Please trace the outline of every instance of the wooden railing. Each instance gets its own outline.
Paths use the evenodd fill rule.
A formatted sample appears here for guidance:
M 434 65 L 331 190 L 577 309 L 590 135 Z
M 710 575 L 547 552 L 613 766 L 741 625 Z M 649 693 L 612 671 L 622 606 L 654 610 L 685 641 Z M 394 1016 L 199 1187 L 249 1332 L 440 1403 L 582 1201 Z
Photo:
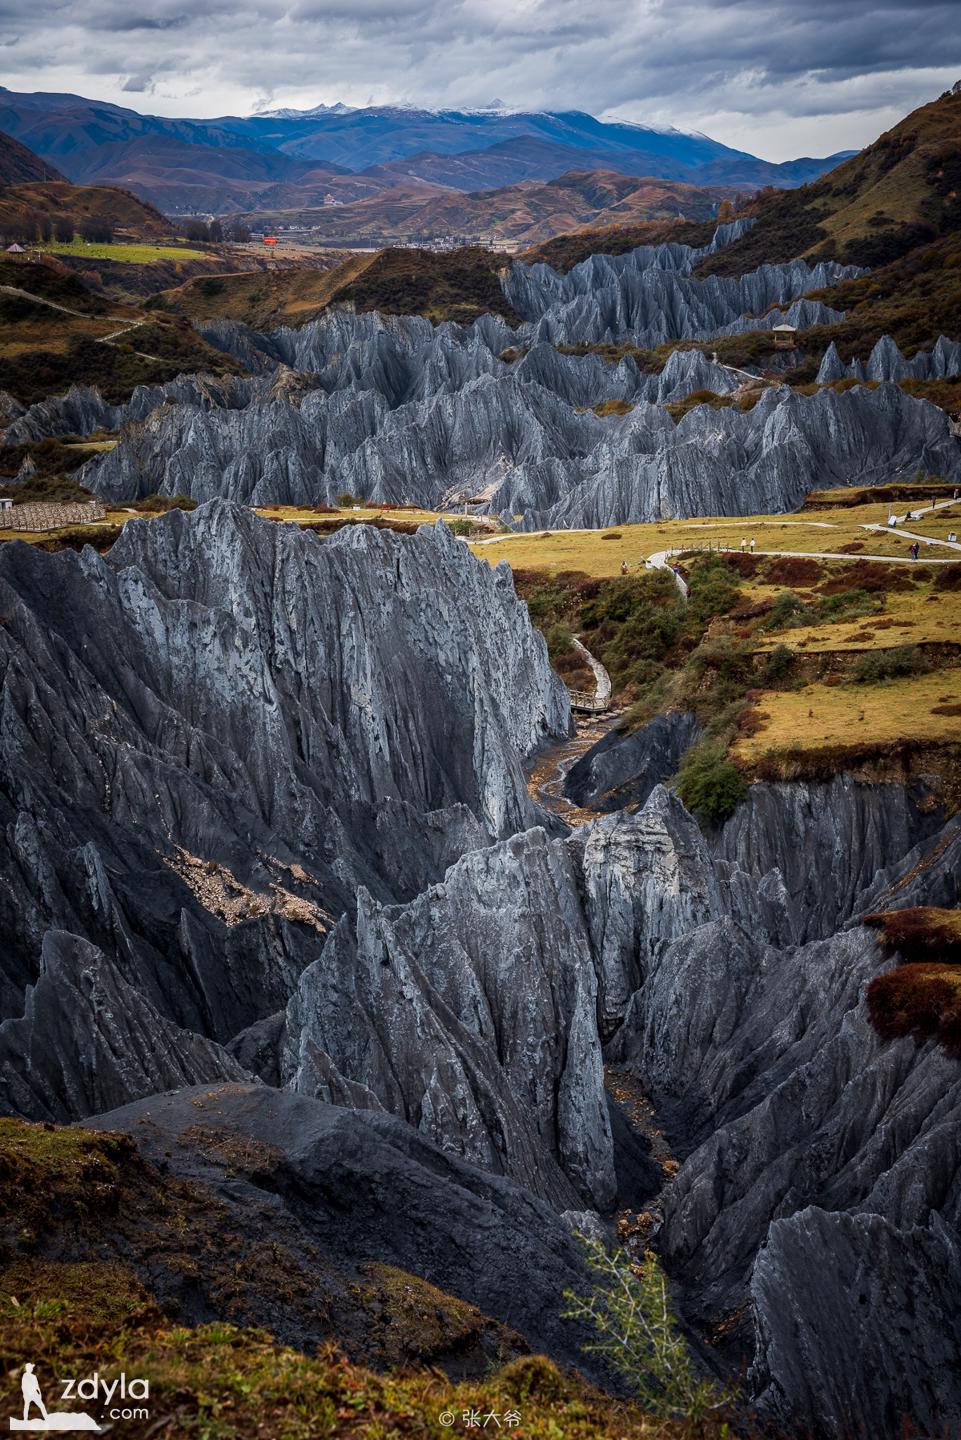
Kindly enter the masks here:
M 595 693 L 575 690 L 570 692 L 570 701 L 572 710 L 591 713 L 603 713 L 611 707 L 609 697 L 605 699 L 598 699 Z

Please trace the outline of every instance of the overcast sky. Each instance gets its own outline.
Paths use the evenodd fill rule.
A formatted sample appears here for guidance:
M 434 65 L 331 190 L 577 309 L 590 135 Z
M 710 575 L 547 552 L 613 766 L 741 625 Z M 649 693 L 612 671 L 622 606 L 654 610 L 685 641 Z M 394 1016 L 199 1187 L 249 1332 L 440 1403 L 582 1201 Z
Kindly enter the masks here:
M 910 4 L 876 0 L 147 0 L 145 7 L 118 0 L 0 0 L 0 81 L 12 90 L 67 90 L 156 114 L 205 117 L 290 105 L 411 103 L 432 106 L 484 105 L 496 98 L 515 108 L 572 109 L 695 130 L 772 160 L 863 146 L 918 104 L 935 97 L 961 76 L 960 0 L 917 0 Z

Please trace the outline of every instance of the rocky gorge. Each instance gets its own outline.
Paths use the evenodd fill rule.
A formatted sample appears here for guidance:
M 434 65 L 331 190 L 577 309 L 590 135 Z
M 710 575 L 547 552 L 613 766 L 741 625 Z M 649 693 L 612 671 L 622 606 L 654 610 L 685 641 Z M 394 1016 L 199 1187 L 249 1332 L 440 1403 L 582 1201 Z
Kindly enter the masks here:
M 46 555 L 16 543 L 0 551 L 4 893 L 2 1111 L 40 1121 L 85 1121 L 133 1135 L 181 1177 L 197 1176 L 196 1116 L 241 1147 L 275 1143 L 283 1154 L 229 1202 L 254 1209 L 280 1184 L 292 1244 L 317 1243 L 317 1206 L 334 1206 L 343 1253 L 411 1267 L 570 1364 L 583 1336 L 559 1315 L 559 1294 L 582 1267 L 569 1227 L 610 1227 L 615 1213 L 651 1210 L 655 1242 L 687 1321 L 722 1374 L 748 1366 L 744 1404 L 786 1434 L 896 1434 L 903 1420 L 924 1433 L 961 1419 L 956 1308 L 958 1067 L 936 1041 L 882 1040 L 865 1009 L 866 986 L 896 963 L 865 918 L 885 909 L 955 903 L 961 830 L 921 789 L 859 781 L 756 783 L 728 822 L 705 832 L 661 781 L 696 730 L 641 732 L 630 761 L 647 794 L 572 831 L 530 800 L 523 766 L 570 731 L 569 702 L 504 565 L 491 571 L 439 526 L 405 538 L 358 527 L 324 539 L 217 499 L 194 512 L 130 523 L 110 552 Z M 648 1095 L 680 1168 L 670 1181 L 605 1076 L 612 1066 Z M 377 1201 L 388 1178 L 429 1245 L 420 1251 Z M 472 1238 L 469 1263 L 457 1270 L 458 1225 Z M 294 1323 L 287 1312 L 268 1321 L 283 1336 Z

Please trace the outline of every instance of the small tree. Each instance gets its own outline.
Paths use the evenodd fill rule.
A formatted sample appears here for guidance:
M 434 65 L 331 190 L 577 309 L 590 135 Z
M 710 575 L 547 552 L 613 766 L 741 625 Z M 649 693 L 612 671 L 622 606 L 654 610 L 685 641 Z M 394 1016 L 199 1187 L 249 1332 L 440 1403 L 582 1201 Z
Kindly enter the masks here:
M 353 494 L 347 490 L 336 495 L 338 507 L 346 508 L 351 507 L 357 503 Z
M 55 237 L 58 242 L 63 243 L 72 243 L 75 233 L 73 220 L 66 216 L 62 216 L 57 218 L 55 225 Z
M 649 1254 L 637 1265 L 632 1264 L 623 1250 L 609 1252 L 602 1241 L 579 1234 L 593 1283 L 586 1296 L 569 1290 L 563 1295 L 568 1304 L 563 1317 L 589 1323 L 598 1338 L 584 1345 L 586 1351 L 599 1355 L 630 1384 L 642 1407 L 658 1418 L 683 1420 L 699 1426 L 730 1401 L 713 1383 L 697 1376 L 688 1346 L 682 1334 L 669 1297 L 665 1278 L 654 1254 Z

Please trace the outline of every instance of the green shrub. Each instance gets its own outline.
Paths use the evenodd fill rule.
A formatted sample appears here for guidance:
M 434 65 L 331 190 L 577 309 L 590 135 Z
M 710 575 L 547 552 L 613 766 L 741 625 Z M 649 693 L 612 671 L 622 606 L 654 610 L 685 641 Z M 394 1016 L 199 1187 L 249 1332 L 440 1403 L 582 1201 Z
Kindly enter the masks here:
M 747 788 L 738 768 L 727 759 L 723 748 L 714 742 L 706 741 L 690 749 L 681 760 L 676 779 L 677 792 L 688 811 L 716 824 L 727 818 L 746 795 Z
M 931 668 L 930 663 L 918 646 L 904 645 L 887 650 L 870 651 L 860 656 L 852 668 L 850 679 L 852 683 L 860 684 L 880 683 L 894 679 L 928 672 Z
M 582 1348 L 601 1357 L 627 1382 L 646 1411 L 659 1418 L 684 1421 L 699 1427 L 730 1400 L 709 1381 L 697 1376 L 691 1354 L 669 1300 L 666 1281 L 655 1256 L 649 1252 L 639 1264 L 633 1265 L 623 1249 L 610 1253 L 601 1241 L 581 1235 L 593 1288 L 584 1296 L 570 1290 L 563 1292 L 568 1305 L 563 1317 L 589 1323 L 597 1337 Z
M 795 592 L 788 590 L 781 590 L 758 628 L 769 630 L 777 630 L 800 624 L 806 623 L 806 608 L 804 603 Z
M 358 503 L 353 494 L 349 490 L 338 494 L 336 498 L 338 506 L 345 508 L 351 507 Z
M 553 623 L 543 632 L 547 644 L 549 657 L 552 662 L 562 655 L 568 654 L 575 649 L 572 633 L 568 627 L 561 623 Z
M 729 614 L 739 598 L 738 577 L 724 558 L 720 556 L 710 556 L 697 562 L 690 572 L 688 606 L 694 619 L 703 623 L 712 618 Z
M 763 684 L 768 687 L 780 685 L 790 674 L 794 667 L 797 658 L 795 653 L 782 643 L 778 643 L 773 649 L 767 659 L 762 675 Z

